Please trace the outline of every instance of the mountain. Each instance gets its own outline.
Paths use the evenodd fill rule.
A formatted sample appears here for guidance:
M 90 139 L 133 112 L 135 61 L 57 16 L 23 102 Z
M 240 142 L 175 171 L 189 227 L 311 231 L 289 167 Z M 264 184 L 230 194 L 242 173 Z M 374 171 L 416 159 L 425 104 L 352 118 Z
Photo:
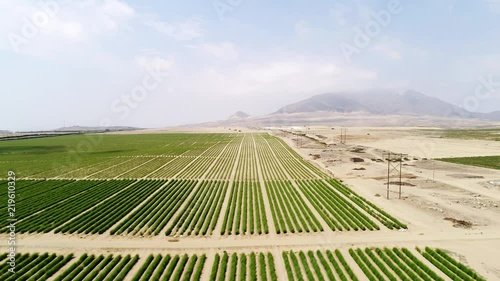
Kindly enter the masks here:
M 243 127 L 254 128 L 296 125 L 375 126 L 373 127 L 386 126 L 426 127 L 459 128 L 494 127 L 500 125 L 500 111 L 485 113 L 471 112 L 436 98 L 427 96 L 421 93 L 413 91 L 408 91 L 402 94 L 384 90 L 362 92 L 331 93 L 316 95 L 304 100 L 285 106 L 271 114 L 258 116 L 250 116 L 242 111 L 232 115 L 228 119 L 200 124 L 191 124 L 190 127 Z
M 273 114 L 287 114 L 317 112 L 354 113 L 363 113 L 375 115 L 398 115 L 421 116 L 447 117 L 448 118 L 458 117 L 465 118 L 495 118 L 495 120 L 497 116 L 470 112 L 464 109 L 435 98 L 413 91 L 408 91 L 403 94 L 385 91 L 379 92 L 372 91 L 370 92 L 344 93 L 330 93 L 318 95 L 312 97 L 283 107 Z
M 65 127 L 59 128 L 53 131 L 75 132 L 101 132 L 120 131 L 124 131 L 139 130 L 140 128 L 131 127 L 127 126 L 119 126 L 101 127 L 97 127 L 77 126 L 68 126 L 70 127 Z
M 233 114 L 227 118 L 228 120 L 243 119 L 250 117 L 250 115 L 246 113 L 241 111 L 237 111 L 237 112 Z

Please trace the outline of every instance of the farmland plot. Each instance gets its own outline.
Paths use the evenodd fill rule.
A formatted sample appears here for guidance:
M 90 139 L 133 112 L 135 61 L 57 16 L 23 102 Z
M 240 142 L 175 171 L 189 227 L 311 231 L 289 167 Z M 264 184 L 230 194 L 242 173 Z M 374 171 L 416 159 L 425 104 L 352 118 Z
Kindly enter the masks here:
M 241 150 L 237 167 L 235 173 L 235 180 L 239 181 L 252 180 L 257 180 L 259 179 L 257 167 L 255 146 L 254 145 L 253 138 L 249 135 L 245 135 L 241 146 Z
M 439 249 L 432 249 L 427 247 L 423 250 L 416 248 L 422 255 L 425 258 L 446 275 L 453 280 L 462 280 L 471 281 L 475 280 L 484 281 L 487 280 L 481 276 L 472 269 L 451 257 L 450 255 L 443 250 Z
M 139 256 L 132 257 L 128 255 L 124 257 L 120 255 L 116 256 L 110 255 L 106 256 L 102 255 L 97 256 L 84 254 L 79 259 L 79 260 L 70 265 L 67 269 L 60 273 L 54 280 L 55 281 L 84 280 L 91 280 L 100 281 L 104 280 L 108 281 L 115 280 L 124 280 L 125 276 L 129 273 L 132 268 L 139 260 Z
M 283 146 L 275 137 L 267 137 L 269 138 L 262 137 L 269 145 L 279 161 L 292 179 L 317 179 L 322 177 L 320 176 L 325 174 L 321 172 L 317 174 L 313 173 L 305 164 L 301 157 L 299 158 L 295 157 L 286 149 Z
M 194 255 L 190 256 L 186 254 L 181 256 L 179 255 L 155 255 L 157 256 L 150 255 L 146 260 L 132 279 L 132 281 L 161 280 L 169 280 L 176 281 L 183 280 L 187 281 L 192 280 L 200 280 L 206 259 L 205 255 L 198 256 Z
M 76 181 L 68 184 L 67 181 L 61 180 L 55 180 L 53 181 L 47 181 L 46 184 L 55 184 L 56 188 L 35 195 L 22 200 L 17 201 L 18 207 L 16 210 L 16 218 L 19 220 L 24 218 L 37 212 L 56 205 L 60 202 L 90 191 L 95 187 L 104 182 L 92 180 L 86 181 Z M 23 188 L 18 191 L 21 195 L 26 190 L 37 185 L 30 185 L 29 187 Z M 7 218 L 7 212 L 1 212 L 0 218 L 5 219 Z M 25 181 L 20 181 L 21 183 Z
M 274 258 L 271 253 L 260 253 L 240 254 L 234 253 L 230 255 L 225 252 L 222 255 L 216 254 L 210 275 L 209 280 L 213 281 L 218 280 L 218 281 L 229 280 L 239 280 L 243 281 L 248 280 L 269 280 L 276 281 L 277 279 Z
M 237 158 L 238 158 L 238 154 L 240 146 L 240 140 L 236 141 L 233 141 L 230 143 L 228 145 L 214 165 L 206 175 L 204 179 L 214 179 L 229 180 L 231 176 L 232 171 Z
M 404 224 L 374 204 L 364 198 L 360 196 L 350 189 L 344 185 L 333 179 L 328 180 L 331 186 L 343 194 L 357 205 L 390 229 L 407 229 L 407 225 Z
M 297 191 L 289 181 L 270 181 L 265 183 L 267 192 L 271 206 L 271 210 L 278 235 L 279 233 L 312 232 L 323 231 L 323 228 L 317 219 L 313 214 Z
M 142 178 L 157 170 L 174 159 L 173 157 L 159 157 L 155 158 L 149 162 L 143 165 L 118 176 L 118 178 L 132 179 L 133 178 Z
M 377 230 L 380 228 L 371 219 L 360 211 L 350 202 L 333 190 L 332 188 L 322 181 L 318 180 L 304 180 L 297 182 L 299 187 L 324 220 L 325 220 L 332 230 L 336 230 L 340 231 L 347 230 Z
M 170 180 L 168 184 L 159 191 L 155 196 L 151 198 L 124 220 L 119 223 L 115 228 L 111 230 L 111 234 L 120 234 L 124 233 L 129 234 L 149 234 L 158 235 L 161 231 L 180 208 L 186 199 L 199 181 L 193 180 Z
M 336 250 L 332 252 L 328 250 L 324 252 L 318 250 L 315 252 L 311 251 L 305 252 L 301 251 L 297 253 L 293 251 L 285 252 L 282 253 L 288 280 L 341 280 L 356 281 L 359 279 L 344 258 L 340 251 Z
M 228 208 L 227 208 L 221 231 L 221 235 L 225 234 L 229 235 L 233 234 L 237 235 L 256 234 L 268 234 L 269 232 L 264 203 L 260 183 L 255 181 L 251 181 L 249 182 L 234 182 L 231 191 Z
M 8 260 L 6 260 L 0 264 L 0 280 L 9 281 L 40 280 L 46 280 L 52 276 L 61 268 L 73 259 L 73 255 L 65 255 L 67 256 L 46 253 L 42 254 L 37 253 L 31 254 L 18 254 L 16 256 L 16 265 L 14 274 L 7 270 L 10 266 L 7 264 Z
M 405 281 L 422 280 L 428 281 L 435 280 L 445 280 L 434 271 L 428 267 L 420 260 L 413 255 L 408 249 L 402 248 L 395 248 L 391 249 L 387 248 L 382 249 L 378 248 L 373 249 L 367 248 L 363 250 L 358 248 L 359 249 L 349 249 L 349 253 L 368 278 L 370 280 L 401 280 Z
M 181 171 L 186 168 L 186 166 L 193 162 L 196 158 L 192 156 L 186 156 L 182 155 L 184 156 L 180 156 L 169 162 L 164 166 L 163 166 L 148 176 L 148 178 L 163 179 L 171 178 L 177 174 Z
M 129 188 L 110 199 L 104 204 L 102 204 L 73 220 L 69 223 L 55 230 L 56 233 L 60 232 L 79 233 L 102 234 L 110 228 L 121 219 L 127 215 L 130 211 L 145 200 L 148 196 L 152 194 L 167 182 L 166 181 L 156 180 L 142 180 L 137 182 Z
M 260 163 L 263 176 L 264 180 L 284 180 L 288 179 L 287 175 L 284 172 L 279 165 L 279 163 L 269 146 L 268 146 L 266 141 L 262 138 L 255 138 L 256 148 Z
M 85 211 L 93 207 L 97 204 L 102 202 L 110 196 L 123 190 L 134 181 L 128 180 L 114 180 L 112 181 L 106 181 L 83 193 L 68 199 L 63 204 L 49 205 L 46 209 L 27 218 L 17 225 L 17 230 L 20 232 L 48 232 L 56 228 Z M 77 181 L 76 184 L 86 183 L 86 181 Z
M 216 225 L 220 215 L 224 198 L 227 190 L 228 185 L 228 181 L 203 181 L 197 189 L 185 207 L 182 209 L 166 231 L 166 235 L 211 235 Z
M 151 160 L 151 158 L 147 157 L 134 157 L 132 158 L 127 160 L 115 166 L 110 167 L 105 169 L 100 172 L 90 175 L 89 178 L 94 178 L 98 179 L 103 178 L 113 178 L 117 176 L 133 169 L 136 167 L 141 165 Z

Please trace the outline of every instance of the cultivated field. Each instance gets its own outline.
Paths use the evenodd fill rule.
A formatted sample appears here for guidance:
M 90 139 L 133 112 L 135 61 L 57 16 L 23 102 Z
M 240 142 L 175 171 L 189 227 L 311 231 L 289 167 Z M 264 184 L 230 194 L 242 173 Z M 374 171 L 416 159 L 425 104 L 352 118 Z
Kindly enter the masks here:
M 8 254 L 0 255 L 1 280 L 347 280 L 480 280 L 481 276 L 496 276 L 489 271 L 480 270 L 476 273 L 453 251 L 441 250 L 438 242 L 420 234 L 426 218 L 416 218 L 387 201 L 368 193 L 364 183 L 346 184 L 344 179 L 349 177 L 333 178 L 337 171 L 319 161 L 308 161 L 309 156 L 327 148 L 312 140 L 304 141 L 311 151 L 291 148 L 294 139 L 261 132 L 249 133 L 227 133 L 108 134 L 96 135 L 76 135 L 0 142 L 0 187 L 0 202 L 8 202 L 7 171 L 14 171 L 16 175 L 15 209 L 17 250 L 15 274 L 9 273 Z M 6 222 L 13 216 L 3 204 L 0 220 Z M 7 239 L 10 229 L 2 226 L 0 237 Z M 461 233 L 454 230 L 447 239 L 460 239 Z M 8 252 L 5 243 L 1 251 Z M 352 149 L 345 144 L 342 149 Z

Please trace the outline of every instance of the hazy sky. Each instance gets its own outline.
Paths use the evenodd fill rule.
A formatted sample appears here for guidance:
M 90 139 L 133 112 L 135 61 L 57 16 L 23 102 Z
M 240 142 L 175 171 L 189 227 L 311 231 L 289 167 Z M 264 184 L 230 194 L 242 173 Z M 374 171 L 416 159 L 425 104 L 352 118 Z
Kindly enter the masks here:
M 421 1 L 373 0 L 310 1 L 216 0 L 151 1 L 143 0 L 71 0 L 0 0 L 0 72 L 1 92 L 0 129 L 19 130 L 51 129 L 67 125 L 97 126 L 102 123 L 147 127 L 158 127 L 223 119 L 240 109 L 254 115 L 270 113 L 282 106 L 316 94 L 328 92 L 380 88 L 401 91 L 412 89 L 460 105 L 469 102 L 476 111 L 500 110 L 499 91 L 490 90 L 487 94 L 476 89 L 485 83 L 480 80 L 492 80 L 500 90 L 500 0 L 425 0 Z

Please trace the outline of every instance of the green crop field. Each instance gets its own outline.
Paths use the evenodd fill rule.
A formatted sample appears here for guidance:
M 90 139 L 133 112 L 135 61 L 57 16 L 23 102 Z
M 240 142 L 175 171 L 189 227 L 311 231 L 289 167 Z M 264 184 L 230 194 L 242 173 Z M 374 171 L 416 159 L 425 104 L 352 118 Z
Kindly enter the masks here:
M 500 156 L 483 156 L 481 157 L 470 157 L 450 158 L 446 158 L 436 159 L 438 160 L 451 163 L 466 165 L 474 166 L 493 169 L 499 169 L 500 171 Z
M 60 237 L 65 249 L 54 253 L 18 252 L 15 275 L 8 272 L 10 257 L 0 254 L 0 280 L 291 280 L 357 280 L 365 277 L 371 280 L 456 280 L 482 280 L 479 275 L 441 250 L 374 249 L 328 250 L 280 250 L 262 247 L 245 249 L 254 240 L 263 243 L 296 236 L 307 241 L 348 232 L 361 236 L 382 231 L 381 236 L 408 228 L 406 223 L 355 192 L 301 156 L 281 139 L 265 133 L 231 133 L 225 134 L 76 135 L 0 142 L 0 185 L 7 187 L 7 171 L 16 172 L 15 204 L 16 234 L 44 238 L 56 243 Z M 244 248 L 241 252 L 224 251 L 215 245 L 220 242 Z M 495 167 L 499 159 L 484 157 L 478 165 Z M 74 252 L 69 250 L 73 238 L 86 244 Z M 1 205 L 0 220 L 7 221 L 10 217 L 7 206 Z M 0 202 L 8 202 L 10 194 L 4 188 L 0 190 Z M 10 230 L 6 225 L 0 228 L 0 235 L 8 236 Z M 213 243 L 210 251 L 203 248 L 205 243 Z M 130 243 L 129 248 L 121 247 L 121 243 Z M 107 242 L 114 245 L 101 249 Z

